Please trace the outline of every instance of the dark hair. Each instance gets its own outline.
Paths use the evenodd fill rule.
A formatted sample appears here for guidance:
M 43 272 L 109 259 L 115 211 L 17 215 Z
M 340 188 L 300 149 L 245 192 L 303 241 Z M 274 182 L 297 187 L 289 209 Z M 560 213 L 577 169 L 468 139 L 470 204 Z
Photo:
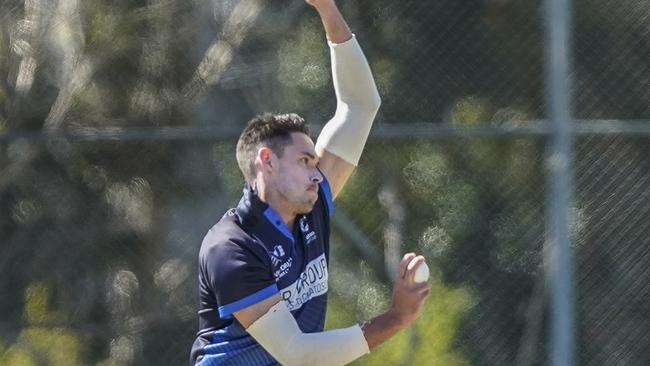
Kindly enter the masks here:
M 297 132 L 309 135 L 308 127 L 303 118 L 298 115 L 293 113 L 287 114 L 274 114 L 267 113 L 257 116 L 248 122 L 247 126 L 240 135 L 236 149 L 236 159 L 241 170 L 246 180 L 252 180 L 255 175 L 254 162 L 258 149 L 262 147 L 268 147 L 279 157 L 283 155 L 284 147 L 292 142 L 291 135 L 292 132 Z

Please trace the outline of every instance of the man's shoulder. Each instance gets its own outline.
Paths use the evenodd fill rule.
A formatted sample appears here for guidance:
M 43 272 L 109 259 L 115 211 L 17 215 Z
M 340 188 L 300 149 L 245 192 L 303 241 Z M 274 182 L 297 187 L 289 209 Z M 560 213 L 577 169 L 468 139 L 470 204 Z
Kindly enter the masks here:
M 209 230 L 206 234 L 202 242 L 199 257 L 218 257 L 224 255 L 229 256 L 234 252 L 247 253 L 252 252 L 257 254 L 260 250 L 259 246 L 251 235 L 245 231 L 239 223 L 234 208 L 227 211 L 221 219 L 213 226 Z
M 225 213 L 221 219 L 208 230 L 203 240 L 203 244 L 204 244 L 216 241 L 221 241 L 228 238 L 238 239 L 247 235 L 238 223 L 237 216 L 234 209 L 230 209 Z

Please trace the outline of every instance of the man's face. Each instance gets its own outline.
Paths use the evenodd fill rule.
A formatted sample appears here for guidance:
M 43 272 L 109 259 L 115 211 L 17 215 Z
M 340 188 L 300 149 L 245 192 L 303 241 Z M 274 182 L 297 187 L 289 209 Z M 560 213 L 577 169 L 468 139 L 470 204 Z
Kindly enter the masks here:
M 286 145 L 281 158 L 275 157 L 277 163 L 277 167 L 273 176 L 273 185 L 274 189 L 278 194 L 296 214 L 305 214 L 311 212 L 318 197 L 319 184 L 322 180 L 322 176 L 317 168 L 318 160 L 315 150 L 314 144 L 310 137 L 302 133 L 295 132 L 291 134 L 292 138 L 292 143 Z

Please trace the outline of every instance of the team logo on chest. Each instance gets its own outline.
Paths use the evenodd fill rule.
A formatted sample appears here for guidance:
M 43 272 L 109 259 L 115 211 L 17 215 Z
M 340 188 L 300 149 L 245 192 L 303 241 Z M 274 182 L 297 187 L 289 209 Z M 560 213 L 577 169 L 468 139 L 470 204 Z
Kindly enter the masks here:
M 304 216 L 299 220 L 299 224 L 302 234 L 303 232 L 305 245 L 308 245 L 313 242 L 316 238 L 317 237 L 315 231 L 310 231 L 310 227 L 306 216 Z
M 273 250 L 270 254 L 271 256 L 271 260 L 274 266 L 275 266 L 279 265 L 283 257 L 286 255 L 284 249 L 281 245 L 276 245 Z
M 293 258 L 290 257 L 285 260 L 283 259 L 286 257 L 286 253 L 284 249 L 281 245 L 276 245 L 270 253 L 271 261 L 275 269 L 274 273 L 274 277 L 278 280 L 282 277 L 288 273 L 293 263 Z
M 307 219 L 304 215 L 299 221 L 300 228 L 303 233 L 307 233 L 309 230 L 309 224 Z

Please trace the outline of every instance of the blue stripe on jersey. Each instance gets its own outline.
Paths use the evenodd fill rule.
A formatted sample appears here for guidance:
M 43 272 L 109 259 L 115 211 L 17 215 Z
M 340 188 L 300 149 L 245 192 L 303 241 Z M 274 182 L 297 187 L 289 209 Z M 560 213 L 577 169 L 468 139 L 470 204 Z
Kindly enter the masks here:
M 284 221 L 280 215 L 273 209 L 269 206 L 264 212 L 264 216 L 285 236 L 294 244 L 294 239 L 293 235 Z
M 325 200 L 327 204 L 328 212 L 330 216 L 333 214 L 334 210 L 333 199 L 332 195 L 331 188 L 327 179 L 325 177 L 321 183 L 321 188 L 323 189 L 323 193 L 325 197 Z
M 279 292 L 277 284 L 273 284 L 248 296 L 232 303 L 221 306 L 218 308 L 219 316 L 222 318 L 226 318 L 230 317 L 232 313 L 245 308 L 251 305 L 255 304 L 272 296 Z
M 204 355 L 201 361 L 198 365 L 203 366 L 215 366 L 219 365 L 238 366 L 279 366 L 279 363 L 260 345 L 245 330 L 237 321 L 225 328 L 215 331 L 213 336 L 212 343 L 204 347 Z

